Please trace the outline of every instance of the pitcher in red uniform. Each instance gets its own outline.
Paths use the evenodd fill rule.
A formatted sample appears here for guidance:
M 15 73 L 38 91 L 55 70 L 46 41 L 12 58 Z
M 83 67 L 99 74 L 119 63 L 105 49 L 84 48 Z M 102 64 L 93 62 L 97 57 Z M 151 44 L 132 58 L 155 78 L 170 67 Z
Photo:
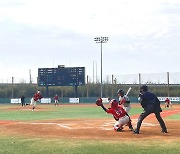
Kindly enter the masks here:
M 115 120 L 116 120 L 116 121 L 113 127 L 115 131 L 122 131 L 122 128 L 125 124 L 130 125 L 131 125 L 130 127 L 132 128 L 132 132 L 133 130 L 131 123 L 130 124 L 131 120 L 130 117 L 124 109 L 120 106 L 118 106 L 118 102 L 114 99 L 113 98 L 110 102 L 111 107 L 107 109 L 105 108 L 103 104 L 101 106 L 104 111 L 108 113 L 113 115 Z
M 37 101 L 41 99 L 42 97 L 42 96 L 39 90 L 34 94 L 34 95 L 32 99 L 31 100 L 31 104 L 33 107 L 32 106 L 32 111 L 34 111 Z

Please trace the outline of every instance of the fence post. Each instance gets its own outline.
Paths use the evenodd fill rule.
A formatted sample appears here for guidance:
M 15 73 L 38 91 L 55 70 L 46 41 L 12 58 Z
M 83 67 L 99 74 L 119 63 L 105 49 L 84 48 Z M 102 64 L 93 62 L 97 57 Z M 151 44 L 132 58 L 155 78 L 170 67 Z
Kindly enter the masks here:
M 169 84 L 169 72 L 167 72 L 167 78 L 168 90 L 168 99 L 170 95 Z
M 112 74 L 112 99 L 114 96 L 114 86 L 113 88 L 114 84 L 114 76 Z

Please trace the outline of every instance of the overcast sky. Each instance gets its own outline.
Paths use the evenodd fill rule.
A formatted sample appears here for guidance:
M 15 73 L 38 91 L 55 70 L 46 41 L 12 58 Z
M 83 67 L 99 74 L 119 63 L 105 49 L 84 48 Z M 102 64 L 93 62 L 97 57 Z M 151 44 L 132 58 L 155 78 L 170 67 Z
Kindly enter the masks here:
M 103 75 L 111 75 L 147 73 L 180 72 L 179 64 L 180 60 L 180 0 L 0 0 L 0 82 L 11 82 L 12 77 L 19 80 L 29 80 L 29 69 L 34 81 L 38 75 L 38 68 L 51 68 L 60 65 L 64 65 L 67 67 L 86 67 L 86 75 L 93 76 L 93 62 L 97 65 L 98 76 L 100 76 L 100 44 L 94 42 L 94 37 L 109 36 L 109 41 L 103 44 Z M 94 65 L 94 69 L 96 69 L 96 65 Z

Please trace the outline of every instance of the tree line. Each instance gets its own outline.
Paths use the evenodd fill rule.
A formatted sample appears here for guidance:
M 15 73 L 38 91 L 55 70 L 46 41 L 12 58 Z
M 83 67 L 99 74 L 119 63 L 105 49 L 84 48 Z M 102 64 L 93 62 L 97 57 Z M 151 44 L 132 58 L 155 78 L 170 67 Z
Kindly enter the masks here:
M 18 84 L 0 84 L 0 98 L 18 98 L 22 96 L 23 95 L 27 97 L 32 97 L 37 90 L 40 90 L 43 96 L 46 97 L 47 94 L 46 87 L 42 87 L 35 84 L 20 83 Z M 108 97 L 112 98 L 116 96 L 117 96 L 117 91 L 118 89 L 122 89 L 126 92 L 127 91 L 129 87 L 133 87 L 128 96 L 137 97 L 139 93 L 139 89 L 140 85 L 138 84 L 103 84 L 102 93 L 103 97 Z M 149 88 L 149 90 L 153 92 L 159 97 L 167 97 L 169 92 L 169 97 L 180 97 L 180 85 L 169 85 L 169 86 L 165 84 L 148 84 Z M 100 97 L 101 93 L 100 88 L 101 85 L 99 83 L 95 84 L 94 83 L 90 83 L 83 86 L 78 86 L 77 96 L 80 97 Z M 71 86 L 62 86 L 64 87 L 58 86 L 52 86 L 48 87 L 48 97 L 53 97 L 57 94 L 60 97 L 75 97 L 75 87 Z

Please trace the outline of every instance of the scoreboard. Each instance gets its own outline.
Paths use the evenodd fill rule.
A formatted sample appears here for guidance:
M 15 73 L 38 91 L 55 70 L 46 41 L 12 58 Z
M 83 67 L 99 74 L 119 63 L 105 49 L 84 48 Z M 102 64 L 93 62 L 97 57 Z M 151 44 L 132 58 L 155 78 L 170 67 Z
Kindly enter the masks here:
M 59 65 L 58 68 L 38 68 L 38 86 L 78 86 L 85 85 L 85 67 L 64 67 L 64 65 Z

